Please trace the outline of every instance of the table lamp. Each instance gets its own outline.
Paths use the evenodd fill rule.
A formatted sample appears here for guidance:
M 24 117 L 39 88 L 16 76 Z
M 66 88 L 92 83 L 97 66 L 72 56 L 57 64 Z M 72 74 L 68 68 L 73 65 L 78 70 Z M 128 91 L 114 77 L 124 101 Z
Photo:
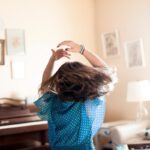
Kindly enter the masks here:
M 139 103 L 138 106 L 136 119 L 138 120 L 142 120 L 147 118 L 148 114 L 148 111 L 144 105 L 144 103 L 142 102 L 146 101 L 150 101 L 150 81 L 148 80 L 141 80 L 137 81 L 133 81 L 128 83 L 127 92 L 127 101 L 132 102 L 137 102 Z

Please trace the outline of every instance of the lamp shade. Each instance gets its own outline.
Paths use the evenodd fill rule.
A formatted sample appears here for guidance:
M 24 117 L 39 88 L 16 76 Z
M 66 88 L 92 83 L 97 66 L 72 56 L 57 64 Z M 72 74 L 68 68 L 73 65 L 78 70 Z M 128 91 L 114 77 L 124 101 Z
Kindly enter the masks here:
M 148 80 L 141 80 L 137 81 L 133 81 L 128 83 L 127 92 L 127 101 L 135 102 L 140 101 L 150 101 L 150 81 Z

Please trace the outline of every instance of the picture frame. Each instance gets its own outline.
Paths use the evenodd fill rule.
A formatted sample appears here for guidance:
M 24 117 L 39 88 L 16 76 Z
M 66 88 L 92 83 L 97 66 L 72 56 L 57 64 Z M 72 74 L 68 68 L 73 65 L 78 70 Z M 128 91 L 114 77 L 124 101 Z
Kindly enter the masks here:
M 101 34 L 102 41 L 102 45 L 104 56 L 105 58 L 110 57 L 108 58 L 112 57 L 115 57 L 120 55 L 120 48 L 119 39 L 119 35 L 118 30 L 115 30 L 111 32 L 106 32 Z
M 0 65 L 4 65 L 5 63 L 5 57 L 4 54 L 5 56 L 4 52 L 5 54 L 4 49 L 4 40 L 0 39 Z
M 25 35 L 24 30 L 18 29 L 7 29 L 5 30 L 6 38 L 6 44 L 7 54 L 10 55 L 24 55 L 25 53 Z
M 14 60 L 12 61 L 11 62 L 11 78 L 17 80 L 19 79 L 20 80 L 25 78 L 25 64 L 23 60 Z
M 139 40 L 136 40 L 128 42 L 125 43 L 125 55 L 127 68 L 136 68 L 143 67 L 145 66 L 144 51 L 143 44 L 143 40 L 141 39 L 137 39 Z

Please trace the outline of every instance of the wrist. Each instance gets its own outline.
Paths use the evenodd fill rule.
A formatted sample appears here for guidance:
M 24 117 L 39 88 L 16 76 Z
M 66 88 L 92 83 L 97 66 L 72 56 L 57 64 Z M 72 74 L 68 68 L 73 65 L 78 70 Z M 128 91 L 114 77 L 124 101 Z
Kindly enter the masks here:
M 85 49 L 84 45 L 81 44 L 80 47 L 79 53 L 83 55 L 83 52 L 84 54 Z
M 50 58 L 50 61 L 55 61 L 55 59 L 56 61 L 55 56 L 52 55 Z

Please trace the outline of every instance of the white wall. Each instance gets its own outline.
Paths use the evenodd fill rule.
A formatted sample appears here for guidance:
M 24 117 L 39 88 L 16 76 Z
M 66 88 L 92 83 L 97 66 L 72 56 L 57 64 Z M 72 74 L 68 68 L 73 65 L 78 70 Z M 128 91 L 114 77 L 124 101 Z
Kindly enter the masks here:
M 99 45 L 99 52 L 102 57 L 103 55 L 102 49 L 101 34 L 103 32 L 110 32 L 117 28 L 119 32 L 120 40 L 120 56 L 116 58 L 106 58 L 105 61 L 112 65 L 117 66 L 118 70 L 119 83 L 117 85 L 115 90 L 112 94 L 107 97 L 107 107 L 106 120 L 112 121 L 113 120 L 124 119 L 128 119 L 135 118 L 136 111 L 136 107 L 137 103 L 130 103 L 126 101 L 126 95 L 127 85 L 128 81 L 139 80 L 147 79 L 150 80 L 150 46 L 149 42 L 150 38 L 150 18 L 149 20 L 150 12 L 150 0 L 111 0 L 96 0 L 96 7 L 97 27 L 98 31 L 97 38 Z M 125 60 L 124 47 L 124 43 L 128 41 L 132 41 L 140 38 L 143 38 L 144 50 L 145 55 L 146 67 L 137 69 L 127 69 Z M 150 108 L 150 102 L 146 102 L 147 107 Z
M 87 48 L 95 51 L 103 57 L 101 38 L 101 32 L 106 32 L 113 31 L 116 27 L 119 31 L 120 37 L 120 56 L 114 59 L 105 59 L 108 64 L 117 66 L 118 70 L 119 83 L 118 83 L 114 92 L 107 97 L 107 105 L 106 120 L 115 120 L 135 117 L 136 107 L 135 103 L 127 103 L 126 96 L 127 82 L 134 80 L 150 79 L 150 58 L 149 60 L 150 52 L 149 38 L 150 34 L 150 18 L 149 20 L 150 12 L 150 1 L 148 0 L 107 0 L 42 0 L 0 0 L 0 17 L 3 21 L 5 27 L 0 32 L 0 37 L 4 39 L 4 29 L 8 28 L 25 29 L 26 51 L 26 56 L 10 56 L 6 55 L 5 60 L 5 65 L 0 67 L 0 97 L 27 97 L 31 98 L 37 96 L 37 92 L 41 79 L 42 73 L 50 55 L 50 48 L 56 47 L 56 44 L 65 39 L 71 39 L 85 44 Z M 124 42 L 137 39 L 143 37 L 144 45 L 144 49 L 146 64 L 146 68 L 128 70 L 125 65 L 124 48 Z M 11 79 L 11 71 L 10 62 L 16 60 L 21 60 L 25 61 L 25 80 L 15 80 Z M 76 60 L 84 60 L 80 55 L 76 55 L 71 59 Z M 57 62 L 55 69 L 56 70 L 61 63 Z M 150 108 L 149 102 L 147 102 L 147 107 Z
M 29 97 L 29 99 L 37 96 L 37 92 L 41 79 L 44 68 L 51 54 L 50 49 L 55 47 L 57 44 L 63 40 L 69 39 L 74 40 L 80 43 L 85 43 L 86 47 L 92 50 L 96 50 L 95 33 L 96 33 L 95 26 L 95 4 L 93 0 L 10 0 L 0 0 L 0 17 L 3 22 L 3 28 L 0 32 L 0 37 L 5 38 L 4 30 L 8 28 L 22 29 L 25 30 L 25 34 L 26 56 L 5 56 L 5 65 L 0 67 L 0 97 Z M 10 62 L 16 60 L 23 60 L 25 63 L 25 79 L 21 80 L 15 80 L 11 78 L 11 68 Z M 76 60 L 81 60 L 85 61 L 80 55 L 76 55 L 71 59 Z M 61 61 L 55 66 L 55 70 L 56 70 L 62 61 Z

